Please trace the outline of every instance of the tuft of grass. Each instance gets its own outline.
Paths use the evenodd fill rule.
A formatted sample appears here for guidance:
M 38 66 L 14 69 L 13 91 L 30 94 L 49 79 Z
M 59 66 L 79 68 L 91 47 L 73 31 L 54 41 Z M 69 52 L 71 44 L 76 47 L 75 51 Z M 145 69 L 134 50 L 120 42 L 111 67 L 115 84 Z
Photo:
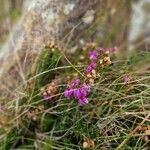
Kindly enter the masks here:
M 10 149 L 41 149 L 45 150 L 56 149 L 66 149 L 70 150 L 77 149 L 83 149 L 83 143 L 85 142 L 89 145 L 89 149 L 144 149 L 148 148 L 150 139 L 149 139 L 150 113 L 150 74 L 149 70 L 145 70 L 142 74 L 137 71 L 142 65 L 138 64 L 143 64 L 141 60 L 145 60 L 147 62 L 150 57 L 149 53 L 138 54 L 130 56 L 127 60 L 114 60 L 111 66 L 99 68 L 100 77 L 97 78 L 95 83 L 91 88 L 89 97 L 90 101 L 88 105 L 80 107 L 75 100 L 64 98 L 63 93 L 65 86 L 66 77 L 76 73 L 76 68 L 80 72 L 82 68 L 74 63 L 73 67 L 71 62 L 64 62 L 61 54 L 56 48 L 53 52 L 51 48 L 45 48 L 39 58 L 36 68 L 35 74 L 29 74 L 29 83 L 24 88 L 25 96 L 19 98 L 18 110 L 16 111 L 16 99 L 9 103 L 4 104 L 9 108 L 3 113 L 5 114 L 11 111 L 12 119 L 4 123 L 1 129 L 2 135 L 0 140 L 1 150 Z M 44 101 L 41 95 L 40 89 L 44 87 L 57 77 L 60 81 L 57 86 L 58 88 L 58 93 L 54 96 L 52 100 Z M 128 75 L 130 79 L 129 84 L 124 84 L 123 79 L 124 73 Z M 67 55 L 65 58 L 72 57 Z M 7 124 L 8 128 L 4 129 Z

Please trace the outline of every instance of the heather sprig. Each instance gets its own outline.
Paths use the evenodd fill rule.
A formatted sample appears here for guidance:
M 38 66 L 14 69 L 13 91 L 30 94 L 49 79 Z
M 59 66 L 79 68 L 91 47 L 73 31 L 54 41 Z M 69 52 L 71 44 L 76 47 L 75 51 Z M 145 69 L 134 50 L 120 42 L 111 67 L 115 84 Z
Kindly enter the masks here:
M 94 84 L 95 80 L 99 75 L 97 72 L 97 70 L 100 66 L 101 67 L 111 64 L 111 62 L 109 54 L 115 51 L 116 50 L 116 46 L 115 48 L 104 48 L 98 47 L 100 48 L 94 48 L 94 46 L 92 51 L 91 49 L 88 53 L 88 57 L 87 57 L 89 61 L 88 65 L 84 68 L 84 74 L 83 72 L 84 78 L 84 79 L 82 79 L 83 77 L 78 76 L 75 80 L 74 78 L 71 82 L 69 82 L 64 92 L 64 96 L 68 98 L 74 98 L 80 105 L 84 105 L 88 103 L 89 102 L 88 97 L 89 92 L 90 90 L 90 86 Z M 43 91 L 42 89 L 42 95 L 43 99 L 47 101 L 52 99 L 55 94 L 56 94 L 57 90 L 56 85 L 58 83 L 52 81 Z M 53 43 L 50 43 L 52 44 L 49 44 L 49 48 L 53 49 L 58 47 Z
M 93 69 L 96 69 L 97 63 L 95 62 L 93 62 L 89 64 L 85 69 L 85 73 L 89 74 L 90 73 L 91 73 Z
M 84 105 L 88 103 L 88 99 L 87 96 L 89 91 L 89 87 L 86 83 L 80 84 L 80 79 L 76 79 L 74 80 L 70 83 L 68 84 L 67 88 L 64 93 L 64 96 L 70 98 L 72 97 L 73 98 L 76 100 L 77 100 L 80 105 Z
M 79 78 L 73 80 L 69 83 L 68 84 L 66 90 L 64 92 L 64 96 L 68 98 L 73 98 L 78 101 L 78 102 L 80 105 L 84 105 L 88 103 L 88 97 L 87 97 L 90 90 L 90 85 L 93 84 L 95 79 L 96 79 L 97 75 L 96 71 L 97 67 L 102 67 L 102 66 L 111 64 L 111 63 L 110 59 L 109 54 L 115 51 L 117 49 L 115 48 L 98 48 L 96 49 L 91 51 L 90 50 L 88 54 L 89 62 L 89 63 L 86 68 L 85 66 L 84 72 L 85 78 L 82 84 Z

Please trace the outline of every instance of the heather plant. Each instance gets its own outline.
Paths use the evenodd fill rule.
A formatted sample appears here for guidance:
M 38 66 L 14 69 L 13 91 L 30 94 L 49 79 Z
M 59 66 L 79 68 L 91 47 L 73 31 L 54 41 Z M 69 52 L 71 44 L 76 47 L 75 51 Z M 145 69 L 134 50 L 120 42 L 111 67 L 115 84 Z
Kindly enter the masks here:
M 84 73 L 84 80 L 82 84 L 80 84 L 80 79 L 75 79 L 68 84 L 67 88 L 64 93 L 64 96 L 67 97 L 73 97 L 78 101 L 80 105 L 84 105 L 88 103 L 88 99 L 87 96 L 90 89 L 90 84 L 93 84 L 95 79 L 97 78 L 96 70 L 97 66 L 100 67 L 101 67 L 105 65 L 111 64 L 110 58 L 108 54 L 116 49 L 114 48 L 108 48 L 106 49 L 102 48 L 98 48 L 92 51 L 89 51 L 88 56 L 90 61 L 88 66 L 85 68 Z M 100 57 L 102 58 L 99 58 Z
M 139 53 L 132 55 L 127 59 L 121 60 L 115 57 L 116 48 L 101 48 L 92 43 L 92 44 L 89 43 L 81 49 L 79 56 L 84 56 L 81 60 L 69 53 L 65 52 L 52 42 L 51 42 L 42 51 L 36 64 L 33 64 L 33 70 L 29 71 L 27 75 L 28 79 L 26 84 L 19 87 L 18 99 L 15 98 L 9 101 L 4 98 L 1 101 L 1 113 L 0 130 L 1 134 L 0 143 L 0 149 L 43 149 L 43 150 L 58 149 L 140 149 L 149 148 L 149 119 L 150 115 L 149 111 L 150 105 L 149 100 L 150 94 L 149 86 L 150 80 L 149 71 L 138 72 L 136 68 L 142 64 L 143 60 L 149 62 L 150 55 L 148 52 L 144 54 Z

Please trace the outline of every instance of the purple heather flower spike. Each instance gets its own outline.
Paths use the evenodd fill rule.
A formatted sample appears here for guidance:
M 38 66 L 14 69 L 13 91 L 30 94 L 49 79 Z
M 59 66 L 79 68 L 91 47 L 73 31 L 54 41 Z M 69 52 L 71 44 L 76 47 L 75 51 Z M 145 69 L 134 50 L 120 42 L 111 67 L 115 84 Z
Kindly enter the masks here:
M 93 50 L 94 51 L 89 51 L 89 56 L 93 56 L 91 55 L 97 56 L 97 51 Z
M 76 89 L 74 92 L 74 96 L 76 99 L 80 99 L 82 96 L 82 92 L 81 94 L 80 89 Z
M 84 97 L 82 98 L 80 98 L 79 101 L 80 106 L 82 106 L 88 104 L 88 99 Z
M 90 88 L 85 82 L 82 87 L 83 88 L 87 90 L 89 93 Z
M 82 95 L 82 97 L 86 97 L 88 92 L 84 87 L 81 87 L 80 91 Z
M 95 69 L 97 65 L 95 62 L 92 62 L 90 65 L 85 68 L 85 72 L 87 73 L 91 73 L 93 69 Z
M 64 96 L 67 97 L 71 96 L 69 94 L 69 90 L 65 90 L 64 92 Z
M 100 54 L 104 52 L 105 51 L 104 48 L 99 47 L 99 48 L 96 49 L 96 51 Z
M 68 85 L 69 88 L 73 88 L 79 85 L 80 81 L 80 79 L 76 79 L 72 81 L 70 85 Z
M 86 67 L 85 70 L 86 73 L 91 73 L 92 69 L 92 67 L 90 65 Z
M 85 82 L 80 89 L 80 91 L 82 95 L 82 97 L 86 97 L 89 91 L 89 87 L 88 84 L 87 86 Z
M 76 86 L 78 86 L 80 82 L 80 79 L 78 79 L 74 80 L 75 87 Z
M 97 59 L 97 52 L 95 51 L 90 51 L 89 54 L 89 56 L 92 61 L 96 61 Z
M 97 65 L 95 62 L 93 62 L 89 65 L 93 68 L 91 69 L 95 69 Z
M 65 89 L 64 96 L 66 97 L 70 97 L 73 93 L 74 90 L 72 89 L 67 89 L 66 91 Z

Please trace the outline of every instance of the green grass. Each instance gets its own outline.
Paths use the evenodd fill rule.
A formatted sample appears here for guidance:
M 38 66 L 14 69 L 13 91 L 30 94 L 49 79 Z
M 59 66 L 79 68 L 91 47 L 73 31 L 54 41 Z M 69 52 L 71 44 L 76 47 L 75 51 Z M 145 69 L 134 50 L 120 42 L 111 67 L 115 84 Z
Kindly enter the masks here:
M 113 64 L 104 68 L 99 68 L 100 77 L 97 78 L 95 83 L 91 88 L 89 96 L 89 104 L 81 107 L 74 99 L 67 99 L 62 95 L 66 85 L 66 77 L 76 73 L 82 72 L 83 68 L 84 67 L 76 65 L 78 63 L 74 61 L 74 65 L 65 58 L 70 58 L 74 56 L 64 56 L 57 49 L 53 52 L 49 49 L 45 48 L 40 56 L 34 72 L 28 74 L 28 84 L 23 86 L 23 91 L 19 91 L 26 95 L 18 98 L 20 99 L 15 99 L 10 102 L 5 102 L 6 110 L 1 114 L 1 118 L 8 117 L 8 121 L 4 122 L 4 126 L 0 129 L 1 137 L 0 150 L 19 149 L 41 149 L 45 150 L 58 149 L 65 149 L 69 150 L 76 149 L 83 149 L 83 143 L 88 139 L 94 141 L 94 147 L 88 148 L 97 150 L 102 149 L 141 149 L 148 148 L 150 143 L 144 139 L 149 135 L 144 131 L 139 131 L 139 126 L 146 126 L 150 125 L 150 72 L 143 70 L 143 72 L 138 72 L 146 62 L 149 62 L 150 54 L 148 53 L 140 53 L 132 55 L 127 60 L 119 60 L 114 57 Z M 43 88 L 53 80 L 57 78 L 60 81 L 58 85 L 58 92 L 53 99 L 47 102 L 42 99 L 40 90 Z M 44 109 L 40 110 L 32 118 L 28 117 L 28 113 L 34 111 L 40 107 L 38 106 L 44 106 Z M 128 74 L 131 80 L 128 84 L 124 84 L 122 78 L 124 74 Z

